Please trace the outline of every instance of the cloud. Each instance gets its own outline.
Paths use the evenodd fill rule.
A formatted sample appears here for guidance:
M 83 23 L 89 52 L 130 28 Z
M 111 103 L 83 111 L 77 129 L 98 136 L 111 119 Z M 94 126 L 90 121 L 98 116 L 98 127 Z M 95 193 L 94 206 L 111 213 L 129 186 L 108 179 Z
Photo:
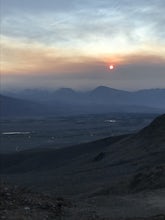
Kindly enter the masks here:
M 3 16 L 2 25 L 3 31 L 7 36 L 23 38 L 31 40 L 37 40 L 46 44 L 60 44 L 69 45 L 74 44 L 79 46 L 88 41 L 91 42 L 95 40 L 100 42 L 104 40 L 114 41 L 115 38 L 124 38 L 125 40 L 138 45 L 147 41 L 154 41 L 158 43 L 162 40 L 165 44 L 165 31 L 163 31 L 162 26 L 165 21 L 165 15 L 163 9 L 164 1 L 157 1 L 156 5 L 154 0 L 146 1 L 140 1 L 120 0 L 112 1 L 107 0 L 99 1 L 77 1 L 73 0 L 69 1 L 64 0 L 60 1 L 56 1 L 48 0 L 50 1 L 41 0 L 39 5 L 38 1 L 26 0 L 22 1 L 16 0 L 11 1 L 7 0 L 3 1 L 4 8 L 8 8 L 11 12 Z
M 44 10 L 57 12 L 60 11 L 64 11 L 73 10 L 75 7 L 77 1 L 75 0 L 65 1 L 67 0 L 46 0 L 48 1 L 42 0 L 38 1 L 28 0 L 1 0 L 2 10 L 3 13 L 6 14 L 11 13 L 15 11 L 33 12 L 46 11 Z
M 2 73 L 5 74 L 29 74 L 57 74 L 55 75 L 62 74 L 79 73 L 83 72 L 84 73 L 94 72 L 97 68 L 101 69 L 104 64 L 103 60 L 97 57 L 91 57 L 85 56 L 81 54 L 76 50 L 70 50 L 65 48 L 65 49 L 58 47 L 48 47 L 38 43 L 30 44 L 24 43 L 8 38 L 4 38 L 1 43 L 2 53 L 2 60 L 1 58 L 2 66 Z
M 76 51 L 52 47 L 46 47 L 41 44 L 25 44 L 5 38 L 3 41 L 3 47 L 5 52 L 3 61 L 4 70 L 2 78 L 2 84 L 6 87 L 10 85 L 30 87 L 62 87 L 66 86 L 75 88 L 94 87 L 101 84 L 106 85 L 112 84 L 109 86 L 123 87 L 124 84 L 128 88 L 137 88 L 143 85 L 157 87 L 162 87 L 165 80 L 165 56 L 155 55 L 143 51 L 134 53 L 113 55 L 105 57 L 99 56 L 94 57 L 80 54 Z M 112 63 L 115 65 L 114 71 L 109 71 L 108 65 Z
M 143 81 L 144 79 L 145 83 L 148 79 L 148 83 L 149 85 L 151 81 L 157 80 L 164 81 L 165 79 L 165 57 L 161 57 L 156 55 L 150 54 L 142 54 L 136 53 L 138 54 L 131 54 L 124 57 L 116 72 L 116 74 L 114 74 L 112 78 L 116 80 L 122 80 L 126 79 L 135 81 L 139 80 Z
M 143 82 L 153 85 L 154 79 L 160 87 L 164 79 L 165 29 L 163 29 L 165 21 L 165 15 L 164 10 L 165 4 L 165 0 L 150 0 L 146 1 L 142 0 L 135 1 L 129 0 L 72 0 L 68 1 L 64 0 L 42 0 L 38 1 L 30 0 L 1 0 L 2 7 L 1 24 L 1 40 L 3 51 L 3 57 L 2 61 L 3 75 L 7 80 L 3 84 L 20 81 L 25 85 L 25 81 L 37 85 L 37 80 L 40 85 L 58 84 L 83 85 L 89 84 L 94 85 L 103 83 L 106 84 L 109 80 L 115 85 L 121 85 L 123 83 L 129 87 L 130 80 L 132 85 L 136 85 L 136 82 Z M 107 67 L 110 63 L 115 63 L 116 69 L 110 73 Z

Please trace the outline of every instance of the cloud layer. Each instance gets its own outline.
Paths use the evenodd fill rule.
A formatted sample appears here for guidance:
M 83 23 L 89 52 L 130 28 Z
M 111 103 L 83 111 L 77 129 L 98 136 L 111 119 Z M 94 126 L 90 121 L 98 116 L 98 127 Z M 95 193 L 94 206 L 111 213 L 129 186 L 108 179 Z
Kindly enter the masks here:
M 130 88 L 139 87 L 162 87 L 165 80 L 165 29 L 162 27 L 165 22 L 165 17 L 164 10 L 165 4 L 164 0 L 133 1 L 129 0 L 118 0 L 114 1 L 110 0 L 72 0 L 68 1 L 64 0 L 42 0 L 38 1 L 26 0 L 1 0 L 2 11 L 1 34 L 2 53 L 1 66 L 3 86 L 16 85 L 16 82 L 21 81 L 22 86 L 40 86 L 45 85 L 45 79 L 48 87 L 52 86 L 54 79 L 54 85 L 58 87 L 57 83 L 74 87 L 82 86 L 80 87 L 94 86 L 98 84 L 106 84 L 109 80 L 112 86 L 121 87 L 124 80 L 124 87 Z M 112 74 L 108 69 L 108 65 L 113 63 L 116 67 Z M 33 77 L 38 79 L 38 83 L 34 83 Z

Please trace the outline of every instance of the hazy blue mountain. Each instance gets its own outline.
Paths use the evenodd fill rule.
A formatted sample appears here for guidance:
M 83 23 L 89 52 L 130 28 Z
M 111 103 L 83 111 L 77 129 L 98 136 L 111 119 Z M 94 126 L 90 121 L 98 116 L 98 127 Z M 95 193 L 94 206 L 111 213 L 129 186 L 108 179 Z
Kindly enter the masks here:
M 100 86 L 95 89 L 87 93 L 87 99 L 91 102 L 102 104 L 110 105 L 115 104 L 122 105 L 120 104 L 125 104 L 123 100 L 123 99 L 127 98 L 130 94 L 129 92 L 115 89 L 103 86 Z
M 93 90 L 88 93 L 88 96 L 91 101 L 94 101 L 98 103 L 110 104 L 127 105 L 145 106 L 157 108 L 165 108 L 165 89 L 156 89 L 142 90 L 134 92 L 130 92 L 121 90 L 114 89 L 107 87 L 100 86 Z
M 94 105 L 97 105 L 99 109 L 100 107 L 98 106 L 102 105 L 102 109 L 107 108 L 107 107 L 112 109 L 115 108 L 114 110 L 119 107 L 123 106 L 123 109 L 126 109 L 126 105 L 131 111 L 131 108 L 136 106 L 137 108 L 141 107 L 141 109 L 145 107 L 160 108 L 161 110 L 161 108 L 165 109 L 165 89 L 157 89 L 143 90 L 135 92 L 131 92 L 120 90 L 115 89 L 103 86 L 99 86 L 93 90 L 86 92 L 78 92 L 71 89 L 65 88 L 55 91 L 48 100 L 52 103 L 57 100 L 63 103 L 68 103 L 72 105 L 79 105 L 83 107 L 88 105 L 90 109 L 92 106 L 96 109 Z
M 80 103 L 83 101 L 83 93 L 75 91 L 75 90 L 68 88 L 62 88 L 58 90 L 57 90 L 53 93 L 52 100 L 59 100 L 57 101 L 67 103 L 71 104 Z
M 79 92 L 69 88 L 63 88 L 54 91 L 34 89 L 26 90 L 19 92 L 14 92 L 16 93 L 11 92 L 7 94 L 10 96 L 15 97 L 32 100 L 49 103 L 49 104 L 53 104 L 55 102 L 66 103 L 71 105 L 75 105 L 80 104 L 78 105 L 96 104 L 111 105 L 109 106 L 116 105 L 143 106 L 157 108 L 161 108 L 165 109 L 165 89 L 154 89 L 142 90 L 134 92 L 130 92 L 111 88 L 103 86 L 99 86 L 93 90 L 85 92 Z
M 147 90 L 141 90 L 133 93 L 133 95 L 131 101 L 134 105 L 134 103 L 138 104 L 142 104 L 140 103 L 147 105 L 147 106 L 151 106 L 165 108 L 165 89 L 149 89 Z
M 14 114 L 19 115 L 39 114 L 45 115 L 54 114 L 62 114 L 66 115 L 71 114 L 106 113 L 111 112 L 128 112 L 163 113 L 165 110 L 165 89 L 154 89 L 144 90 L 133 92 L 124 91 L 111 88 L 103 86 L 99 86 L 93 90 L 84 92 L 78 92 L 72 89 L 68 88 L 63 88 L 54 91 L 46 90 L 32 89 L 14 93 L 10 92 L 10 96 L 20 99 L 14 102 L 18 104 L 13 104 L 14 101 L 12 99 L 8 99 L 3 103 L 11 103 L 12 108 L 5 107 L 2 103 L 2 109 L 3 115 L 5 111 L 10 115 Z M 41 103 L 42 108 L 36 103 Z M 25 101 L 24 99 L 28 100 L 30 101 Z M 7 110 L 3 110 L 6 108 Z
M 25 90 L 17 91 L 7 91 L 3 93 L 5 95 L 11 97 L 24 99 L 28 100 L 39 101 L 43 102 L 46 101 L 50 101 L 51 97 L 53 93 L 53 92 L 49 90 L 39 89 L 23 89 Z
M 0 114 L 2 117 L 9 116 L 38 116 L 50 113 L 48 109 L 44 105 L 31 101 L 21 99 L 13 98 L 1 95 L 0 96 Z
M 90 91 L 89 94 L 92 94 L 94 96 L 98 96 L 103 95 L 101 96 L 105 95 L 103 96 L 111 95 L 109 96 L 113 95 L 116 96 L 114 95 L 118 96 L 116 95 L 127 95 L 131 92 L 116 89 L 104 86 L 100 86 L 96 88 L 95 89 Z

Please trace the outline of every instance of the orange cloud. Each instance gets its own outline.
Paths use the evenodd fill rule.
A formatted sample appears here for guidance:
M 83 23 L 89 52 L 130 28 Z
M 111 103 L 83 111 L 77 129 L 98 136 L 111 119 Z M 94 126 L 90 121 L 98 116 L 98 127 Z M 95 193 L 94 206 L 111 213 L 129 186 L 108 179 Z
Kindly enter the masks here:
M 108 71 L 108 66 L 113 63 L 116 66 L 141 65 L 146 64 L 150 65 L 154 65 L 165 64 L 165 56 L 159 55 L 158 54 L 154 55 L 148 52 L 144 51 L 139 51 L 129 54 L 109 54 L 92 56 L 83 54 L 79 51 L 75 49 L 62 48 L 47 46 L 35 43 L 23 43 L 9 39 L 4 39 L 2 42 L 2 51 L 1 68 L 2 74 L 32 75 L 35 74 L 52 74 L 56 75 L 65 74 L 72 74 L 105 73 Z
M 165 56 L 152 54 L 142 51 L 144 52 L 138 52 L 130 54 L 121 55 L 121 54 L 114 56 L 116 57 L 105 58 L 105 62 L 107 65 L 112 64 L 116 65 L 118 67 L 126 66 L 127 68 L 130 66 L 134 67 L 135 68 L 138 66 L 146 66 L 150 67 L 155 66 L 165 66 Z M 164 72 L 165 74 L 165 71 Z
M 1 70 L 3 74 L 35 74 L 40 73 L 38 74 L 52 73 L 56 74 L 63 73 L 74 73 L 95 71 L 96 69 L 101 71 L 104 65 L 104 61 L 98 58 L 94 57 L 88 57 L 79 53 L 78 51 L 58 48 L 34 44 L 24 44 L 13 42 L 14 44 L 10 42 L 3 42 L 2 49 Z

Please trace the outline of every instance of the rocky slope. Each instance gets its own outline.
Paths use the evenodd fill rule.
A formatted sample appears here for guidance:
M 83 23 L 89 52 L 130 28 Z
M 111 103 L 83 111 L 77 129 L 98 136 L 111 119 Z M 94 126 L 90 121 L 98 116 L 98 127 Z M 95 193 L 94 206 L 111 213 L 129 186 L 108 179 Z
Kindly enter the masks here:
M 96 219 L 105 220 L 107 219 L 112 220 L 127 219 L 135 220 L 150 219 L 158 220 L 164 219 L 165 213 L 165 128 L 165 114 L 154 120 L 151 124 L 136 134 L 129 135 L 104 139 L 93 143 L 79 145 L 64 149 L 54 150 L 43 149 L 42 152 L 38 149 L 32 151 L 28 151 L 7 155 L 1 155 L 1 178 L 12 183 L 32 188 L 39 192 L 47 192 L 56 197 L 61 196 L 65 198 L 70 198 L 73 202 L 73 207 L 69 209 L 69 216 L 63 216 L 63 219 L 77 219 L 88 220 Z

